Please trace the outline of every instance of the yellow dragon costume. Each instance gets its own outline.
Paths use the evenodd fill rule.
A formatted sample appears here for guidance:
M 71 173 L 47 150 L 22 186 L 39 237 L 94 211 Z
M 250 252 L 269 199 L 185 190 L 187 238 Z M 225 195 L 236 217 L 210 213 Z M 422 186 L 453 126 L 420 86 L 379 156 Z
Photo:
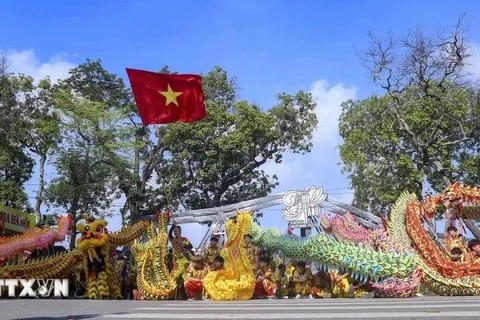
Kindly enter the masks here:
M 248 300 L 252 298 L 255 285 L 255 279 L 249 259 L 246 251 L 243 247 L 243 241 L 245 234 L 250 232 L 252 225 L 252 217 L 250 212 L 238 213 L 236 219 L 229 219 L 226 224 L 226 229 L 228 240 L 224 248 L 221 252 L 221 255 L 224 259 L 224 269 L 217 271 L 210 271 L 203 280 L 203 284 L 211 299 L 219 301 L 223 300 Z
M 146 231 L 147 236 L 145 241 L 136 240 L 132 246 L 132 252 L 137 265 L 137 284 L 138 290 L 141 295 L 141 299 L 150 300 L 157 300 L 172 299 L 177 285 L 176 277 L 169 273 L 166 262 L 168 251 L 168 236 L 167 227 L 170 216 L 170 213 L 158 213 L 156 216 L 158 224 L 158 229 L 152 221 Z

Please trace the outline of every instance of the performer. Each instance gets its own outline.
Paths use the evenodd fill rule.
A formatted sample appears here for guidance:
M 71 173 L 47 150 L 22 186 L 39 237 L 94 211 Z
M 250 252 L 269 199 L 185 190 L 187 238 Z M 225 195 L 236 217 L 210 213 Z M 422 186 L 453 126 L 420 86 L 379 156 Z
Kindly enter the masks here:
M 456 247 L 452 248 L 450 253 L 451 259 L 454 262 L 464 262 L 464 257 L 462 257 L 463 252 L 462 251 L 460 248 Z
M 286 273 L 286 267 L 284 264 L 280 264 L 277 269 L 273 276 L 273 280 L 275 281 L 277 288 L 277 297 L 280 299 L 288 298 L 290 295 L 290 281 L 289 277 Z
M 269 266 L 269 261 L 266 257 L 259 258 L 259 265 L 258 269 L 256 273 L 256 282 L 255 286 L 254 295 L 257 298 L 266 297 L 270 299 L 274 299 L 277 289 L 277 287 L 275 283 L 272 278 L 273 274 L 272 270 Z
M 448 252 L 451 252 L 452 249 L 456 247 L 461 249 L 466 255 L 467 251 L 467 247 L 466 247 L 464 238 L 462 234 L 459 234 L 457 228 L 453 226 L 451 226 L 447 228 L 447 235 L 444 241 Z
M 254 274 L 258 267 L 259 258 L 258 255 L 259 254 L 259 250 L 252 242 L 253 238 L 251 234 L 246 234 L 244 237 L 244 247 L 247 252 L 250 262 L 252 265 Z
M 214 236 L 213 235 L 210 239 L 210 244 L 206 251 L 205 255 L 205 259 L 207 263 L 211 266 L 213 263 L 215 258 L 219 256 L 220 256 L 221 249 L 218 245 L 218 241 L 219 241 L 218 237 Z
M 470 259 L 475 261 L 475 260 L 480 258 L 480 241 L 476 239 L 473 239 L 468 242 L 468 246 L 470 255 Z
M 310 269 L 306 267 L 306 262 L 298 262 L 295 270 L 293 273 L 293 277 L 294 293 L 296 294 L 295 299 L 299 299 L 302 297 L 308 297 L 313 300 L 312 292 L 313 276 Z
M 181 227 L 175 224 L 169 229 L 169 238 L 173 248 L 173 258 L 174 266 L 172 272 L 172 278 L 176 280 L 179 286 L 180 290 L 186 277 L 186 270 L 190 262 L 190 260 L 193 254 L 193 247 L 188 238 L 182 236 L 181 231 Z M 178 291 L 177 294 L 178 299 L 179 294 L 183 291 Z
M 345 298 L 349 297 L 350 291 L 350 284 L 347 277 L 350 274 L 346 273 L 340 275 L 335 272 L 330 272 L 330 277 L 332 284 L 332 293 L 334 297 L 341 298 Z
M 213 262 L 210 270 L 213 271 L 219 271 L 224 269 L 224 258 L 220 256 L 217 256 L 214 260 Z
M 328 291 L 331 287 L 328 274 L 322 271 L 318 271 L 313 277 L 313 282 L 312 295 L 316 298 L 324 298 L 325 294 L 327 294 L 326 290 Z
M 195 299 L 202 299 L 204 291 L 203 280 L 209 271 L 209 264 L 205 263 L 203 258 L 200 254 L 193 257 L 191 262 L 186 272 L 186 280 L 184 284 L 188 299 L 190 300 Z

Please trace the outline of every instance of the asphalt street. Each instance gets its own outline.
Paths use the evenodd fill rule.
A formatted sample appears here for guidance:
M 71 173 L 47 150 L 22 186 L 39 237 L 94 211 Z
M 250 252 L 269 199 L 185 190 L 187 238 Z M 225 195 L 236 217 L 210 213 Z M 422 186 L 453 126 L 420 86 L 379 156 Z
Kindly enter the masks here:
M 480 297 L 419 297 L 408 299 L 334 299 L 302 300 L 259 300 L 224 302 L 200 301 L 124 301 L 56 300 L 31 299 L 27 300 L 0 300 L 1 319 L 33 320 L 38 319 L 184 319 L 233 319 L 237 320 L 248 319 L 370 319 L 380 320 L 384 319 L 395 320 L 420 319 L 424 320 L 443 319 L 467 320 L 480 319 Z

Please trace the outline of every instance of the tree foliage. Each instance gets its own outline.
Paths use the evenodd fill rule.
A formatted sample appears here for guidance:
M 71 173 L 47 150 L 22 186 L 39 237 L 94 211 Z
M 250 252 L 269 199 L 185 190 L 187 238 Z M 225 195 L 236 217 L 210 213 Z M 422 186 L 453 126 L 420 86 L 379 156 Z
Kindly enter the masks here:
M 157 170 L 158 181 L 161 195 L 169 205 L 181 205 L 187 209 L 195 209 L 215 207 L 252 199 L 268 195 L 278 183 L 276 175 L 270 176 L 262 170 L 262 166 L 271 159 L 280 164 L 285 151 L 289 150 L 295 153 L 305 153 L 310 151 L 312 146 L 311 138 L 318 121 L 314 112 L 315 105 L 310 94 L 301 91 L 293 95 L 283 93 L 277 96 L 277 105 L 266 111 L 254 104 L 238 99 L 236 78 L 230 78 L 224 69 L 217 67 L 204 76 L 203 81 L 208 116 L 200 122 L 189 124 L 172 124 L 161 128 L 158 132 L 159 140 L 163 142 L 167 149 L 167 155 Z
M 313 131 L 317 124 L 315 105 L 310 94 L 301 91 L 293 95 L 283 93 L 278 95 L 276 105 L 265 111 L 258 106 L 238 98 L 237 81 L 218 66 L 204 76 L 204 88 L 207 104 L 208 118 L 196 123 L 146 127 L 142 125 L 130 90 L 119 76 L 106 70 L 100 60 L 89 60 L 72 69 L 67 78 L 53 85 L 47 77 L 37 83 L 29 76 L 9 74 L 5 67 L 0 75 L 1 113 L 12 121 L 1 128 L 0 184 L 11 184 L 0 189 L 0 198 L 24 205 L 28 203 L 23 187 L 26 181 L 31 178 L 34 161 L 39 165 L 39 184 L 35 204 L 39 224 L 44 224 L 40 208 L 44 202 L 49 210 L 54 208 L 71 213 L 77 223 L 85 212 L 103 216 L 109 214 L 112 202 L 123 196 L 126 202 L 122 212 L 123 219 L 132 223 L 143 215 L 168 208 L 175 210 L 182 208 L 194 209 L 220 206 L 267 195 L 278 184 L 277 177 L 267 175 L 261 167 L 270 160 L 280 163 L 285 152 L 306 153 L 311 150 Z M 45 174 L 47 164 L 54 168 L 54 177 L 48 181 Z M 170 72 L 166 66 L 161 72 Z
M 386 39 L 371 37 L 370 48 L 362 55 L 362 61 L 371 73 L 373 80 L 385 90 L 385 97 L 373 96 L 361 101 L 347 101 L 343 106 L 339 129 L 344 142 L 339 148 L 345 171 L 349 173 L 355 193 L 354 205 L 379 212 L 387 211 L 398 195 L 405 190 L 421 195 L 427 186 L 437 192 L 443 191 L 453 180 L 473 178 L 476 174 L 473 169 L 480 141 L 478 134 L 480 109 L 477 90 L 468 80 L 466 69 L 470 53 L 460 19 L 453 31 L 446 35 L 439 33 L 431 37 L 418 30 L 401 39 L 396 39 L 392 36 Z
M 28 106 L 22 98 L 22 93 L 29 90 L 32 85 L 30 78 L 20 75 L 13 75 L 8 70 L 9 65 L 5 56 L 0 53 L 0 116 L 2 119 L 2 124 L 0 127 L 0 201 L 16 208 L 23 209 L 28 205 L 28 198 L 26 193 L 23 188 L 25 182 L 31 178 L 34 164 L 34 160 L 23 147 L 22 142 L 26 137 L 26 133 L 28 128 L 26 118 L 23 113 L 30 111 L 25 108 Z
M 106 150 L 113 148 L 120 142 L 122 137 L 118 125 L 123 119 L 123 115 L 114 109 L 110 109 L 103 103 L 91 101 L 73 90 L 67 90 L 62 81 L 56 89 L 54 101 L 56 109 L 61 115 L 62 121 L 61 127 L 62 143 L 57 146 L 55 156 L 52 162 L 56 170 L 56 177 L 51 180 L 46 192 L 47 204 L 62 208 L 70 213 L 76 223 L 84 213 L 91 213 L 101 216 L 109 216 L 111 203 L 115 199 L 116 183 Z M 70 246 L 74 246 L 74 237 Z

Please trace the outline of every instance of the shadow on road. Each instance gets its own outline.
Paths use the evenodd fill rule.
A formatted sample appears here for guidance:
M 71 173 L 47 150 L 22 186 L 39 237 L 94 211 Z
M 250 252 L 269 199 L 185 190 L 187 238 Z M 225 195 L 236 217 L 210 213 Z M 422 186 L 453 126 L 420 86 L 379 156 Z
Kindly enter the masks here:
M 99 314 L 87 314 L 85 315 L 71 315 L 56 317 L 34 317 L 16 318 L 11 320 L 78 320 L 87 319 L 98 318 L 102 316 Z M 126 312 L 121 312 L 119 313 L 108 313 L 111 314 L 126 314 Z

